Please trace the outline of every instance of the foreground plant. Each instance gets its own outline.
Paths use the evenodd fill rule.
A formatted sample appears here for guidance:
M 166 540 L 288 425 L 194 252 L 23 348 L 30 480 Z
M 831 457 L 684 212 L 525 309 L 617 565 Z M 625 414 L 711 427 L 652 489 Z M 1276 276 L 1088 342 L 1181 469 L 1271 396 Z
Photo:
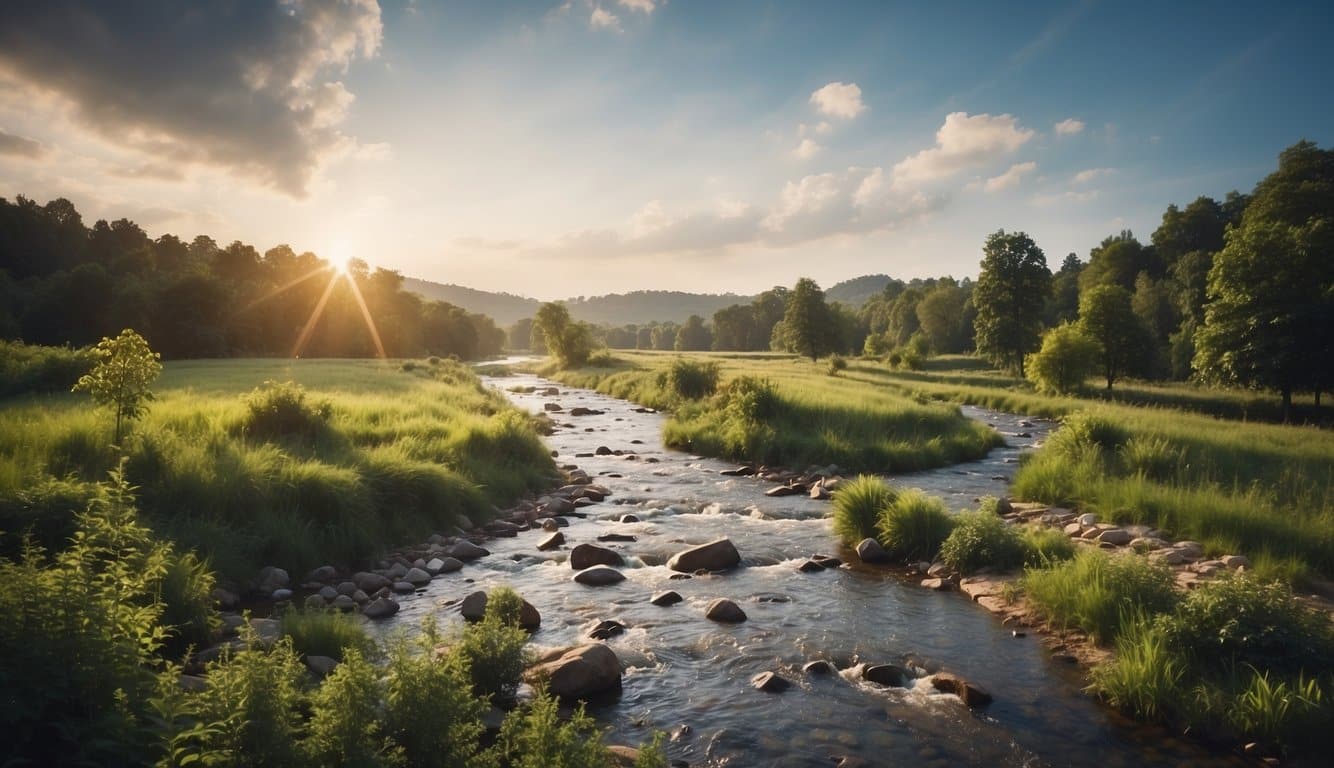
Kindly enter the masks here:
M 73 388 L 73 392 L 88 392 L 98 405 L 110 408 L 115 415 L 114 443 L 120 444 L 123 422 L 140 417 L 146 411 L 146 403 L 154 398 L 149 388 L 161 371 L 160 355 L 151 350 L 146 340 L 131 329 L 125 329 L 114 339 L 105 337 L 91 350 L 97 362 L 89 373 L 81 376 Z

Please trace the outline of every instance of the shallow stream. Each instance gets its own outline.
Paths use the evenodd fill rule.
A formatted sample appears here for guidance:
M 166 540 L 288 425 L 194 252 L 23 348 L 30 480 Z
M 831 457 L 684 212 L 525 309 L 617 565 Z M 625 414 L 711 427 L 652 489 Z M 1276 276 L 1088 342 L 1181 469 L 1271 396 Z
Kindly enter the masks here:
M 629 629 L 608 642 L 626 667 L 621 695 L 589 707 L 611 730 L 608 743 L 640 743 L 656 729 L 672 733 L 668 754 L 693 766 L 832 766 L 844 755 L 863 759 L 865 765 L 1162 766 L 1240 764 L 1163 731 L 1125 721 L 1082 692 L 1081 671 L 1050 656 L 1036 636 L 1018 637 L 962 594 L 927 591 L 894 570 L 848 567 L 805 575 L 796 567 L 813 553 L 856 559 L 838 547 L 825 516 L 829 504 L 799 496 L 772 499 L 763 495 L 774 483 L 718 474 L 735 465 L 662 448 L 660 414 L 639 412 L 631 403 L 522 374 L 488 381 L 521 407 L 540 413 L 549 401 L 565 410 L 551 415 L 563 426 L 547 439 L 560 464 L 576 464 L 614 494 L 563 530 L 568 547 L 546 554 L 536 549 L 541 530 L 486 543 L 492 554 L 403 598 L 393 626 L 415 626 L 428 614 L 447 626 L 462 622 L 453 603 L 472 591 L 508 583 L 541 611 L 543 624 L 532 640 L 539 647 L 576 645 L 599 619 L 616 619 Z M 1051 423 L 965 406 L 964 414 L 993 425 L 1008 443 L 980 461 L 892 478 L 895 483 L 922 488 L 962 510 L 984 495 L 1003 495 L 1021 453 L 1044 439 Z M 990 690 L 995 702 L 973 712 L 921 681 L 913 688 L 883 688 L 837 676 L 807 677 L 800 669 L 805 662 L 824 657 L 842 668 L 856 662 L 904 664 L 951 671 Z M 567 548 L 606 533 L 630 534 L 636 541 L 604 544 L 626 557 L 625 581 L 609 587 L 586 587 L 573 582 Z M 743 567 L 719 576 L 674 580 L 663 562 L 682 548 L 727 535 L 743 556 Z M 750 617 L 744 624 L 724 625 L 703 618 L 704 605 L 718 596 L 735 600 Z M 749 684 L 753 674 L 775 670 L 795 685 L 782 694 L 761 693 Z M 653 592 L 677 590 L 686 601 L 666 608 L 649 604 Z M 557 397 L 507 392 L 522 386 L 561 388 Z M 575 405 L 604 412 L 600 415 L 568 417 Z M 601 445 L 630 455 L 591 456 Z M 629 512 L 641 519 L 637 524 L 616 522 Z

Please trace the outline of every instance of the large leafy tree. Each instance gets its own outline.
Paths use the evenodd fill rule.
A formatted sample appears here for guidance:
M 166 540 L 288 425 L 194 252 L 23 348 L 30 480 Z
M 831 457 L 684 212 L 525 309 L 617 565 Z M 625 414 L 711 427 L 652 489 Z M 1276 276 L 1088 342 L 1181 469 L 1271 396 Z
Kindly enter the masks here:
M 984 244 L 980 275 L 973 293 L 977 314 L 975 324 L 977 352 L 995 363 L 1023 374 L 1023 356 L 1037 347 L 1045 300 L 1050 291 L 1051 277 L 1043 251 L 1023 232 L 1007 233 L 1001 230 L 990 235 Z
M 1143 369 L 1150 358 L 1152 338 L 1132 308 L 1132 294 L 1120 285 L 1102 285 L 1090 289 L 1081 296 L 1079 326 L 1083 333 L 1099 345 L 1097 358 L 1106 381 L 1106 388 L 1110 390 L 1117 379 Z
M 787 348 L 815 360 L 820 356 L 829 352 L 832 344 L 829 309 L 825 301 L 824 293 L 814 279 L 800 278 L 788 297 L 782 323 Z
M 1285 418 L 1290 417 L 1292 392 L 1303 390 L 1319 393 L 1334 384 L 1334 150 L 1323 150 L 1304 140 L 1281 152 L 1278 169 L 1256 185 L 1239 227 L 1228 230 L 1225 247 L 1215 258 L 1208 275 L 1205 321 L 1195 334 L 1195 369 L 1206 379 L 1277 389 L 1282 396 Z
M 541 336 L 548 352 L 555 356 L 563 367 L 577 367 L 587 362 L 592 350 L 592 341 L 587 326 L 573 322 L 565 305 L 554 302 L 548 302 L 540 307 L 534 319 L 533 331 Z
M 1077 323 L 1065 322 L 1044 333 L 1041 350 L 1028 356 L 1025 375 L 1038 391 L 1056 394 L 1066 394 L 1075 392 L 1082 388 L 1085 381 L 1097 368 L 1100 350 L 1097 342 L 1087 336 Z
M 1129 230 L 1123 230 L 1119 234 L 1105 238 L 1100 245 L 1091 251 L 1089 263 L 1080 274 L 1078 280 L 1081 293 L 1095 286 L 1109 284 L 1119 285 L 1133 291 L 1136 278 L 1142 272 L 1147 272 L 1154 279 L 1162 278 L 1164 267 L 1154 248 L 1141 244 Z

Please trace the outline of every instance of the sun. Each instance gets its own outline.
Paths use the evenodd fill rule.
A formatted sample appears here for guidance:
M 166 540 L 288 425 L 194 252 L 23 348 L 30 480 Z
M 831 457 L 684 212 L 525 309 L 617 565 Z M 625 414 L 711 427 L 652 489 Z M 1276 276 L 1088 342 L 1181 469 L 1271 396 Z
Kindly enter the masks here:
M 338 278 L 349 274 L 349 266 L 352 259 L 352 250 L 348 242 L 340 240 L 332 244 L 327 253 L 327 260 L 329 267 Z

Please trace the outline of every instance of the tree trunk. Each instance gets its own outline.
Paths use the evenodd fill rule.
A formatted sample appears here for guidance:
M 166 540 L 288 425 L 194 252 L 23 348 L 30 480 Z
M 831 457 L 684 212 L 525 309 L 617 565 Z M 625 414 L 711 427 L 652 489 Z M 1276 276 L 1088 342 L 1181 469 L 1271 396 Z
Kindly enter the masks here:
M 1291 415 L 1291 410 L 1292 390 L 1290 386 L 1286 386 L 1281 389 L 1282 405 L 1282 422 L 1289 423 Z

